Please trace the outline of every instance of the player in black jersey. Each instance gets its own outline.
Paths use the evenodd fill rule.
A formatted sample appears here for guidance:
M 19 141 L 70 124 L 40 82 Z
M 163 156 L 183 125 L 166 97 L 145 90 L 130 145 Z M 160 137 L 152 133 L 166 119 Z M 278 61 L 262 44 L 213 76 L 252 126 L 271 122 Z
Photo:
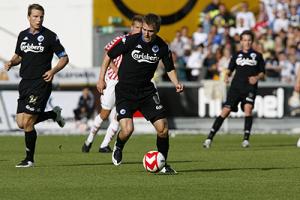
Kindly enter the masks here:
M 162 153 L 167 160 L 169 145 L 168 126 L 163 106 L 161 104 L 155 88 L 151 80 L 157 68 L 159 60 L 162 60 L 167 71 L 170 79 L 176 88 L 176 92 L 183 92 L 183 85 L 178 81 L 170 51 L 167 45 L 157 34 L 160 28 L 161 18 L 154 14 L 146 14 L 143 19 L 142 33 L 128 36 L 126 37 L 109 51 L 105 57 L 102 66 L 98 86 L 99 92 L 102 93 L 105 86 L 104 76 L 110 61 L 120 55 L 124 55 L 118 73 L 119 81 L 115 87 L 116 99 L 116 108 L 121 128 L 117 138 L 112 156 L 113 165 L 120 165 L 122 160 L 122 151 L 125 144 L 131 135 L 134 129 L 132 116 L 134 112 L 138 110 L 142 112 L 145 118 L 151 122 L 157 131 L 157 145 L 158 151 Z M 177 173 L 167 163 L 161 172 L 172 174 Z
M 16 47 L 15 53 L 11 60 L 5 63 L 4 67 L 7 71 L 12 67 L 21 63 L 20 74 L 22 79 L 19 85 L 19 95 L 16 119 L 18 127 L 24 130 L 25 134 L 26 158 L 15 167 L 32 167 L 34 164 L 34 154 L 37 135 L 34 125 L 40 122 L 48 119 L 52 119 L 57 122 L 62 128 L 65 123 L 63 118 L 61 116 L 61 108 L 57 106 L 53 108 L 53 110 L 48 112 L 44 112 L 45 107 L 52 90 L 52 81 L 55 74 L 66 66 L 68 62 L 68 57 L 56 34 L 50 30 L 42 26 L 44 17 L 44 8 L 38 4 L 33 4 L 28 7 L 28 17 L 30 27 L 19 34 Z M 58 63 L 52 69 L 51 64 L 54 52 L 59 59 Z
M 249 139 L 252 126 L 252 112 L 254 105 L 256 95 L 257 91 L 257 86 L 258 80 L 264 79 L 265 69 L 265 63 L 262 54 L 252 49 L 252 45 L 254 38 L 254 34 L 248 30 L 241 33 L 240 38 L 241 47 L 241 51 L 238 52 L 231 58 L 227 72 L 225 76 L 225 82 L 228 83 L 228 79 L 235 70 L 235 74 L 232 81 L 227 95 L 227 99 L 223 107 L 221 114 L 216 119 L 213 125 L 207 138 L 203 143 L 203 147 L 209 148 L 212 142 L 213 138 L 223 123 L 224 119 L 228 117 L 231 111 L 235 112 L 238 110 L 237 106 L 241 101 L 241 107 L 244 112 L 245 116 L 244 133 L 244 138 L 242 143 L 242 147 L 250 147 Z

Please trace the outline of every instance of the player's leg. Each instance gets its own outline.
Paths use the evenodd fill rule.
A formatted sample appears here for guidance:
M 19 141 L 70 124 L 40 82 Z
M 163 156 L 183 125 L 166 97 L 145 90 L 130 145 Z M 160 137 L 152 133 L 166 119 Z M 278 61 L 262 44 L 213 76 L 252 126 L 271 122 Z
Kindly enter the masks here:
M 240 100 L 240 98 L 237 90 L 230 88 L 227 95 L 227 99 L 222 109 L 221 113 L 215 120 L 210 130 L 210 132 L 206 140 L 204 141 L 203 146 L 205 148 L 210 148 L 212 142 L 214 137 L 222 125 L 224 121 L 229 115 L 231 111 L 237 111 L 237 106 Z
M 65 125 L 65 121 L 61 114 L 62 108 L 58 106 L 55 106 L 51 111 L 43 112 L 42 112 L 39 114 L 37 119 L 35 123 L 36 124 L 40 122 L 42 122 L 46 120 L 51 119 L 56 122 L 57 122 L 57 123 L 62 129 Z
M 113 116 L 110 121 L 110 123 L 107 129 L 107 131 L 103 140 L 100 146 L 99 151 L 99 152 L 106 153 L 110 152 L 112 151 L 109 145 L 109 143 L 110 143 L 117 132 L 119 128 L 119 122 L 117 120 L 117 115 L 115 106 L 112 110 L 110 115 Z
M 253 119 L 252 114 L 253 106 L 252 104 L 246 103 L 244 106 L 245 119 L 244 126 L 244 136 L 242 144 L 242 147 L 249 147 L 250 145 L 249 141 L 251 132 Z
M 107 82 L 107 86 L 102 96 L 101 97 L 101 107 L 102 107 L 100 112 L 95 118 L 93 124 L 91 128 L 88 136 L 82 147 L 82 152 L 88 153 L 89 152 L 95 137 L 99 130 L 104 120 L 108 119 L 108 118 L 112 109 L 115 105 L 115 89 L 114 89 L 116 82 L 112 80 L 110 80 Z
M 33 166 L 34 160 L 34 156 L 37 134 L 34 126 L 41 112 L 44 112 L 47 102 L 51 92 L 52 85 L 46 82 L 42 79 L 35 80 L 22 80 L 19 85 L 19 95 L 17 111 L 17 116 L 16 118 L 18 126 L 24 130 L 25 134 L 26 158 L 19 164 L 15 167 L 29 167 Z
M 121 129 L 118 134 L 116 140 L 113 151 L 112 156 L 112 161 L 115 166 L 120 165 L 122 161 L 122 151 L 126 143 L 130 137 L 134 130 L 133 119 L 131 118 L 123 118 L 119 121 Z
M 26 158 L 25 156 L 25 159 L 19 163 L 16 167 L 32 167 L 34 162 L 34 156 L 36 143 L 37 135 L 36 131 L 34 127 L 35 122 L 38 117 L 38 115 L 34 115 L 25 113 L 18 113 L 16 118 L 18 126 L 24 130 L 25 134 Z
M 161 117 L 158 117 L 151 120 L 151 121 L 157 132 L 157 138 L 156 143 L 158 151 L 163 154 L 164 158 L 165 156 L 166 163 L 162 170 L 161 169 L 160 173 L 169 174 L 177 174 L 177 173 L 171 166 L 167 164 L 168 153 L 169 149 L 169 136 L 168 131 L 169 133 L 168 124 L 166 118 L 164 118 L 158 119 Z
M 105 121 L 108 117 L 111 111 L 112 110 L 107 110 L 102 108 L 100 112 L 94 119 L 94 121 L 89 133 L 89 134 L 82 147 L 82 152 L 88 153 L 89 152 L 96 135 L 98 132 L 101 126 L 103 121 Z

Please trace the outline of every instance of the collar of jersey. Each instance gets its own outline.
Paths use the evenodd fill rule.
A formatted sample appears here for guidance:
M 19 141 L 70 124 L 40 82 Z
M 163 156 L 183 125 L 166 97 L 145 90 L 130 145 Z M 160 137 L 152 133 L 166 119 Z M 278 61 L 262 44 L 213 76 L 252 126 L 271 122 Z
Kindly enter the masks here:
M 40 33 L 44 30 L 44 27 L 42 25 L 40 29 L 37 33 L 33 34 L 30 32 L 30 28 L 28 28 L 27 33 L 32 35 L 36 35 Z

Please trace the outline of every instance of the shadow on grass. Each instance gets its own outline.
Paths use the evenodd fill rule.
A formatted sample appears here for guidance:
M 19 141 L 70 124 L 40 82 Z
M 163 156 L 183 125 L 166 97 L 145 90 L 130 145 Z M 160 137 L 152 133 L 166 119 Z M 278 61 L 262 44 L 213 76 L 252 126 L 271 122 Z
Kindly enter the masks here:
M 234 171 L 251 170 L 260 170 L 264 171 L 275 170 L 286 170 L 295 169 L 299 169 L 300 167 L 264 167 L 260 168 L 228 168 L 212 169 L 198 169 L 182 170 L 178 170 L 178 172 L 188 172 L 186 173 L 193 172 L 217 172 Z
M 73 167 L 80 166 L 102 166 L 113 165 L 112 162 L 109 162 L 105 163 L 82 163 L 72 164 L 68 164 L 56 165 L 59 166 L 66 166 L 70 167 L 75 166 Z M 138 161 L 130 161 L 126 162 L 122 162 L 122 165 L 135 165 L 139 164 L 138 165 L 142 164 L 142 161 L 136 162 Z M 196 161 L 170 161 L 167 163 L 181 163 L 194 162 Z

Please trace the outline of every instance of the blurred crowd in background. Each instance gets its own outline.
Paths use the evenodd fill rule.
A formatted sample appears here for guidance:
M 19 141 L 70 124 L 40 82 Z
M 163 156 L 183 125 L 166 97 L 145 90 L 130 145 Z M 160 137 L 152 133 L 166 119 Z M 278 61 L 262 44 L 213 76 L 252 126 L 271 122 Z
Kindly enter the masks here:
M 204 79 L 213 80 L 222 80 L 232 54 L 240 50 L 239 38 L 239 34 L 245 30 L 253 30 L 255 37 L 253 48 L 262 53 L 266 62 L 266 77 L 265 81 L 274 81 L 291 84 L 295 81 L 296 72 L 300 66 L 300 8 L 298 0 L 261 0 L 257 12 L 250 11 L 247 2 L 242 2 L 236 5 L 229 10 L 220 0 L 212 0 L 200 14 L 200 22 L 196 32 L 189 32 L 188 27 L 184 26 L 177 31 L 174 39 L 169 42 L 171 51 L 172 51 L 175 65 L 177 69 L 178 76 L 181 81 L 200 81 Z M 155 79 L 158 81 L 169 81 L 162 67 L 158 69 Z

